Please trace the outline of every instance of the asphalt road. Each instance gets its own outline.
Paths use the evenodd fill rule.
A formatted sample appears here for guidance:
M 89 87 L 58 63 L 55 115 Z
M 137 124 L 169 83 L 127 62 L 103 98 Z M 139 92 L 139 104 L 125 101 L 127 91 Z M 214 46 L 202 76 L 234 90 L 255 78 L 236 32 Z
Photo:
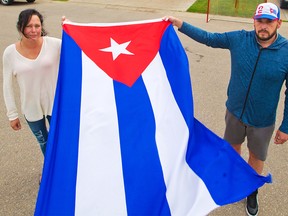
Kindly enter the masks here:
M 238 29 L 253 29 L 251 19 L 240 19 L 235 21 L 212 20 L 206 24 L 206 15 L 183 12 L 193 1 L 175 0 L 158 0 L 152 1 L 134 0 L 71 0 L 67 2 L 61 2 L 46 0 L 38 0 L 33 4 L 28 4 L 22 0 L 10 6 L 0 5 L 0 12 L 1 16 L 0 23 L 0 49 L 1 57 L 6 46 L 17 41 L 19 36 L 16 30 L 16 23 L 19 12 L 27 8 L 37 8 L 45 17 L 45 26 L 50 36 L 61 37 L 61 27 L 60 22 L 62 14 L 76 22 L 118 22 L 160 18 L 166 15 L 176 16 L 207 30 L 220 32 Z M 21 116 L 23 130 L 16 132 L 12 130 L 6 117 L 6 112 L 3 100 L 2 87 L 0 97 L 0 216 L 26 216 L 33 215 L 38 189 L 38 180 L 42 170 L 43 158 L 37 143 L 25 122 Z M 180 38 L 189 58 L 193 88 L 195 116 L 209 128 L 222 137 L 224 129 L 224 119 L 227 82 L 229 78 L 230 62 L 229 52 L 225 50 L 208 48 L 193 41 L 179 33 Z M 265 185 L 261 188 L 259 193 L 260 211 L 259 216 L 287 216 L 288 196 L 287 178 L 288 174 L 288 145 L 276 146 L 271 142 L 268 158 L 265 167 L 264 174 L 271 173 L 273 177 L 273 183 Z M 216 216 L 245 215 L 245 202 L 241 201 L 237 203 L 216 209 L 210 216 Z M 283 111 L 283 95 L 279 104 L 279 110 L 276 127 L 280 124 Z M 288 37 L 287 29 L 288 25 L 285 21 L 279 31 L 283 36 Z M 247 158 L 247 150 L 244 150 L 244 158 Z M 2 83 L 2 73 L 0 73 L 0 83 Z M 3 68 L 1 60 L 0 68 Z

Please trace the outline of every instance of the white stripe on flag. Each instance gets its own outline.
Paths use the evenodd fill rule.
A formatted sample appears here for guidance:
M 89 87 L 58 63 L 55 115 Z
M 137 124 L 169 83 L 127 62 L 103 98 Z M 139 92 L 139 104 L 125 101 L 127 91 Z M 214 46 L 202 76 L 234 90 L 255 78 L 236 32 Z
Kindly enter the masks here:
M 95 216 L 96 215 L 127 215 L 125 200 L 124 186 L 122 172 L 120 148 L 117 115 L 114 95 L 113 80 L 109 77 L 93 62 L 82 52 L 82 83 L 86 83 L 82 87 L 80 127 L 79 149 L 76 194 L 75 215 Z
M 172 215 L 177 215 L 181 216 L 186 215 L 194 215 L 196 211 L 198 215 L 205 215 L 210 211 L 218 206 L 211 197 L 210 194 L 202 180 L 193 172 L 186 162 L 185 158 L 189 133 L 187 126 L 173 95 L 161 58 L 158 53 L 154 60 L 150 64 L 142 75 L 145 84 L 151 101 L 155 117 L 156 125 L 156 141 L 167 189 L 167 198 Z

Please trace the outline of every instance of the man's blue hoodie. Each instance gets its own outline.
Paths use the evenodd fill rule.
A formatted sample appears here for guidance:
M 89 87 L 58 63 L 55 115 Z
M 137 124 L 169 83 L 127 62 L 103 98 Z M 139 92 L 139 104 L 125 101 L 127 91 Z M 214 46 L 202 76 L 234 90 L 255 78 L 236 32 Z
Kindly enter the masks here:
M 285 96 L 285 105 L 283 119 L 279 130 L 288 134 L 288 82 L 288 41 L 278 33 L 277 38 L 268 48 L 262 48 L 256 39 L 256 35 L 255 31 L 247 31 L 243 30 L 220 33 L 213 33 L 202 30 L 183 21 L 182 27 L 178 30 L 196 41 L 214 48 L 230 49 L 231 61 L 231 77 L 228 85 L 226 106 L 229 111 L 244 123 L 256 127 L 265 127 L 273 125 L 275 122 L 278 103 L 282 86 L 285 80 L 286 87 Z

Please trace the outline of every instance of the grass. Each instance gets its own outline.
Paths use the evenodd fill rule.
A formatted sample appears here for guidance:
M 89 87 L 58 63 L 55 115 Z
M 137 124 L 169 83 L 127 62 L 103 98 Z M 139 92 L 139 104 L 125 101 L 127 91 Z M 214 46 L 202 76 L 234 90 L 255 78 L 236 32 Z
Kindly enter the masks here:
M 258 4 L 260 3 L 267 2 L 264 0 L 211 0 L 210 3 L 210 14 L 213 14 L 227 16 L 233 16 L 249 18 L 252 17 Z M 198 0 L 186 11 L 190 12 L 199 13 L 205 13 L 207 12 L 207 8 L 208 0 Z

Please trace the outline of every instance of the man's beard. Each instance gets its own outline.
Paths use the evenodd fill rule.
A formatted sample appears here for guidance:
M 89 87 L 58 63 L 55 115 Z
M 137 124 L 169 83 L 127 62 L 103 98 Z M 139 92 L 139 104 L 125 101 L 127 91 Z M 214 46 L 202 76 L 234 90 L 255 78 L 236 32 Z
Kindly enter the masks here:
M 267 41 L 274 37 L 277 33 L 277 29 L 275 29 L 274 33 L 273 31 L 271 35 L 267 35 L 269 36 L 266 38 L 261 37 L 260 38 L 259 33 L 263 32 L 267 32 L 268 34 L 270 33 L 265 30 L 261 30 L 257 32 L 256 31 L 256 36 L 258 40 L 263 41 Z

